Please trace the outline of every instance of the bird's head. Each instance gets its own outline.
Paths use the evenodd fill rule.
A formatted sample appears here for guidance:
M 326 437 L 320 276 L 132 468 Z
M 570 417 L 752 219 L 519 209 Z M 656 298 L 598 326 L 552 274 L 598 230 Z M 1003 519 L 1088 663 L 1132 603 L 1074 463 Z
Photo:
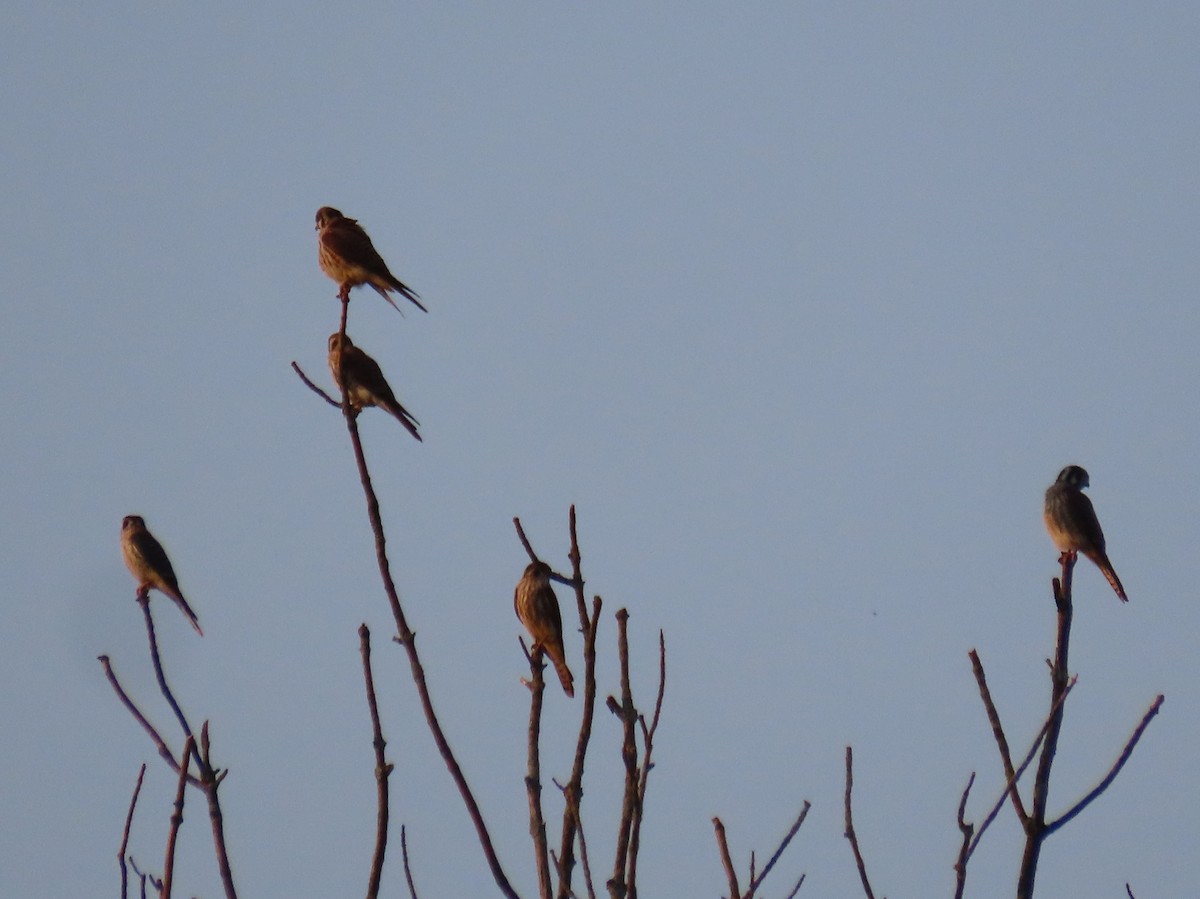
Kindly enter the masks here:
M 338 210 L 334 208 L 326 206 L 321 208 L 317 211 L 315 219 L 316 223 L 316 229 L 319 230 L 330 222 L 344 218 L 343 214 Z
M 122 531 L 133 529 L 140 529 L 145 527 L 143 517 L 136 515 L 126 515 L 122 522 Z
M 1080 466 L 1076 465 L 1069 465 L 1060 472 L 1057 478 L 1057 484 L 1080 489 L 1086 488 L 1090 486 L 1089 476 L 1086 470 Z

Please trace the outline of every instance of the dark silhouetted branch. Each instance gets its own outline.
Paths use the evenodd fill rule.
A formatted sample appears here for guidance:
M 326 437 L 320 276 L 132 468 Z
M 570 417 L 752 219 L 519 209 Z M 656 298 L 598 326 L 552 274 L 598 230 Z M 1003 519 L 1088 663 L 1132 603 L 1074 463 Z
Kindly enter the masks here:
M 643 817 L 649 774 L 653 767 L 652 754 L 654 737 L 659 723 L 665 690 L 666 667 L 664 635 L 660 628 L 659 639 L 660 661 L 659 684 L 651 724 L 647 726 L 644 716 L 639 715 L 638 720 L 643 739 L 643 753 L 640 768 L 634 814 L 631 824 L 628 871 L 628 881 L 629 895 L 636 899 L 637 865 L 640 847 L 640 829 Z
M 128 871 L 126 861 L 126 856 L 136 804 L 139 796 L 147 766 L 142 763 L 129 806 L 125 823 L 121 842 L 118 853 L 118 859 L 121 877 L 121 899 L 127 899 Z
M 382 733 L 371 664 L 370 630 L 364 622 L 359 628 L 360 646 L 366 692 L 372 726 L 372 741 L 375 757 L 375 777 L 377 785 L 377 818 L 375 846 L 370 870 L 367 894 L 368 899 L 374 899 L 378 896 L 387 844 L 389 816 L 389 777 L 394 767 L 385 758 L 386 742 Z
M 336 408 L 340 408 L 341 404 L 313 382 L 307 376 L 295 361 L 293 360 L 290 365 L 306 386 L 326 400 L 327 403 Z
M 805 800 L 802 808 L 797 818 L 757 878 L 752 875 L 751 883 L 744 899 L 753 899 L 762 884 L 802 825 L 811 806 L 810 802 Z M 793 891 L 792 896 L 803 881 L 803 874 Z
M 618 649 L 620 673 L 621 699 L 620 703 L 612 696 L 608 697 L 606 704 L 610 711 L 622 721 L 623 735 L 621 752 L 625 770 L 625 781 L 614 863 L 613 874 L 607 885 L 612 899 L 623 899 L 630 894 L 627 877 L 631 832 L 637 804 L 638 774 L 636 738 L 636 726 L 638 714 L 633 702 L 629 673 L 629 656 L 627 632 L 628 611 L 622 607 L 616 614 L 618 633 Z
M 342 392 L 342 408 L 350 438 L 367 506 L 368 517 L 374 537 L 377 562 L 383 585 L 397 628 L 396 640 L 404 647 L 408 657 L 411 675 L 419 697 L 426 720 L 439 752 L 463 800 L 490 870 L 501 892 L 510 899 L 518 898 L 502 868 L 480 809 L 445 735 L 433 705 L 424 670 L 415 642 L 415 635 L 407 622 L 391 572 L 386 550 L 386 538 L 382 523 L 378 499 L 373 487 L 357 425 L 357 416 L 350 405 L 346 378 L 341 376 Z M 344 338 L 348 311 L 348 296 L 342 296 L 342 317 L 339 332 Z
M 189 734 L 185 741 L 180 764 L 180 771 L 167 840 L 161 892 L 161 899 L 170 899 L 173 886 L 173 870 L 177 837 L 184 818 L 183 814 L 187 781 L 187 774 L 191 756 L 195 748 L 195 738 Z
M 1119 757 L 1110 770 L 1097 786 L 1071 808 L 1057 819 L 1047 824 L 1045 830 L 1047 836 L 1066 824 L 1081 812 L 1111 784 L 1130 757 L 1133 751 L 1150 722 L 1158 713 L 1165 699 L 1164 695 L 1159 694 L 1153 702 L 1134 731 Z
M 964 866 L 978 846 L 983 835 L 996 818 L 1007 796 L 1011 793 L 1016 793 L 1018 782 L 1033 760 L 1058 711 L 1078 680 L 1072 676 L 1059 696 L 1048 717 L 1039 730 L 1021 763 L 1011 775 L 1002 792 L 980 826 L 966 853 L 966 858 L 962 860 Z
M 531 703 L 528 730 L 526 787 L 529 809 L 529 830 L 533 843 L 540 896 L 544 899 L 552 899 L 552 889 L 546 827 L 541 804 L 540 745 L 540 727 L 545 687 L 543 654 L 540 650 L 531 655 L 521 639 L 521 645 L 529 662 L 531 677 L 527 683 L 531 696 Z
M 970 792 L 975 781 L 976 774 L 972 771 L 961 796 L 957 811 L 957 825 L 963 836 L 962 842 L 954 868 L 956 876 L 954 899 L 962 899 L 965 888 L 966 868 L 969 847 L 974 833 L 974 825 L 965 821 L 965 812 Z
M 116 676 L 111 666 L 110 660 L 107 655 L 100 655 L 98 659 L 110 684 L 113 688 L 121 702 L 152 739 L 160 756 L 165 760 L 174 772 L 179 773 L 179 766 L 177 760 L 161 736 L 136 706 L 123 689 Z M 200 781 L 189 774 L 189 783 L 197 787 L 201 786 Z
M 864 861 L 853 825 L 851 800 L 853 780 L 852 759 L 852 747 L 847 746 L 845 756 L 845 776 L 844 809 L 845 836 L 851 845 L 863 888 L 867 899 L 874 899 L 874 895 L 869 882 Z
M 411 871 L 406 836 L 406 829 L 404 825 L 401 826 L 401 841 L 402 857 L 406 883 L 408 888 L 410 899 L 418 899 Z
M 973 670 L 984 706 L 999 750 L 1007 782 L 1016 784 L 1016 776 L 1007 739 L 1000 720 L 998 712 L 990 694 L 985 675 L 978 653 L 973 648 L 969 653 Z M 1014 789 L 1010 793 L 1015 811 L 1019 819 L 1023 824 L 1029 819 L 1018 791 Z

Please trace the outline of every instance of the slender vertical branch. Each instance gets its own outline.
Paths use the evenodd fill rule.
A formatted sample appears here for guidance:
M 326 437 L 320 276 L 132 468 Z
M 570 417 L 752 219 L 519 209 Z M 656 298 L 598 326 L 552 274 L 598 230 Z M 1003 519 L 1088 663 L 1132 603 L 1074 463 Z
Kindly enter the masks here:
M 540 899 L 552 899 L 552 890 L 545 821 L 543 816 L 541 800 L 540 749 L 540 727 L 545 686 L 543 653 L 539 649 L 532 654 L 526 652 L 531 672 L 531 678 L 528 684 L 531 695 L 531 703 L 528 730 L 528 750 L 527 772 L 525 780 L 529 809 L 529 828 L 533 843 Z
M 401 827 L 401 840 L 402 858 L 405 877 L 410 899 L 418 899 L 410 866 L 406 835 L 406 829 L 403 824 Z
M 648 727 L 643 716 L 639 716 L 639 723 L 643 738 L 643 752 L 639 776 L 634 813 L 631 826 L 627 885 L 631 899 L 637 899 L 637 864 L 640 847 L 640 829 L 644 812 L 649 773 L 653 767 L 652 755 L 654 737 L 659 723 L 665 690 L 666 669 L 665 638 L 660 628 L 659 639 L 660 659 L 659 684 L 651 723 Z
M 396 640 L 404 647 L 408 657 L 411 675 L 419 697 L 426 720 L 437 747 L 467 809 L 491 873 L 502 893 L 509 899 L 518 898 L 502 868 L 481 811 L 451 748 L 434 709 L 424 670 L 416 645 L 415 636 L 406 619 L 390 569 L 378 499 L 372 484 L 357 426 L 356 414 L 350 405 L 346 387 L 347 379 L 342 376 L 342 407 L 366 501 L 368 516 L 374 537 L 377 562 L 384 588 L 397 628 Z M 344 337 L 348 312 L 348 296 L 343 293 L 340 332 Z
M 209 726 L 207 720 L 201 727 L 199 760 L 201 787 L 206 797 L 219 871 L 227 899 L 238 899 L 233 880 L 232 869 L 229 861 L 223 826 L 223 814 L 219 803 L 218 790 L 225 776 L 225 771 L 218 772 L 211 762 L 211 749 L 209 737 Z
M 966 868 L 969 847 L 974 833 L 974 825 L 965 821 L 965 812 L 970 792 L 975 781 L 976 773 L 972 772 L 962 793 L 957 812 L 957 821 L 958 827 L 963 837 L 960 849 L 954 868 L 956 875 L 954 899 L 962 899 L 965 890 Z
M 874 894 L 869 882 L 863 857 L 861 853 L 852 819 L 852 805 L 851 801 L 853 778 L 852 747 L 847 746 L 845 756 L 845 780 L 844 807 L 845 837 L 850 841 L 863 888 L 867 899 L 874 899 Z
M 617 842 L 612 879 L 607 883 L 611 899 L 624 899 L 627 895 L 627 882 L 626 875 L 631 832 L 636 808 L 638 777 L 636 734 L 637 711 L 633 703 L 629 672 L 629 656 L 627 632 L 628 612 L 623 607 L 616 614 L 618 629 L 618 649 L 620 673 L 621 697 L 620 704 L 610 695 L 607 700 L 608 709 L 621 719 L 623 725 L 622 756 L 625 768 L 625 781 L 620 822 L 618 826 Z
M 601 596 L 594 596 L 590 618 L 584 594 L 585 585 L 581 567 L 581 555 L 578 544 L 576 510 L 572 504 L 569 511 L 570 547 L 568 557 L 572 565 L 572 579 L 577 611 L 584 640 L 584 683 L 580 726 L 571 775 L 563 789 L 565 802 L 558 865 L 559 881 L 557 899 L 567 899 L 571 894 L 572 871 L 574 864 L 574 846 L 577 828 L 581 827 L 581 806 L 586 755 L 590 742 L 597 694 L 596 677 L 596 642 L 602 604 Z M 593 892 L 589 871 L 585 870 L 589 895 Z M 582 833 L 580 829 L 581 849 L 582 854 Z
M 118 853 L 118 859 L 121 877 L 121 899 L 126 899 L 128 884 L 128 871 L 126 861 L 126 855 L 134 813 L 146 770 L 146 764 L 142 763 L 129 806 L 126 818 L 121 842 Z
M 1026 843 L 1018 878 L 1017 899 L 1032 899 L 1040 850 L 1046 835 L 1045 816 L 1049 793 L 1049 781 L 1063 719 L 1064 710 L 1061 699 L 1068 687 L 1068 664 L 1070 633 L 1073 614 L 1071 585 L 1076 554 L 1065 552 L 1060 557 L 1062 576 L 1052 580 L 1058 625 L 1055 656 L 1051 666 L 1051 714 L 1035 775 L 1030 816 L 1025 822 Z
M 371 718 L 375 759 L 375 777 L 377 785 L 377 820 L 375 845 L 370 870 L 367 894 L 368 899 L 374 899 L 378 896 L 387 844 L 389 817 L 389 777 L 394 767 L 385 758 L 386 742 L 382 733 L 371 664 L 370 630 L 364 622 L 359 628 L 360 646 L 367 699 Z
M 185 741 L 180 764 L 180 773 L 171 817 L 166 848 L 161 899 L 170 899 L 173 885 L 173 872 L 176 842 L 179 830 L 183 822 L 185 791 L 187 784 L 187 773 L 192 753 L 195 748 L 195 738 L 189 734 Z

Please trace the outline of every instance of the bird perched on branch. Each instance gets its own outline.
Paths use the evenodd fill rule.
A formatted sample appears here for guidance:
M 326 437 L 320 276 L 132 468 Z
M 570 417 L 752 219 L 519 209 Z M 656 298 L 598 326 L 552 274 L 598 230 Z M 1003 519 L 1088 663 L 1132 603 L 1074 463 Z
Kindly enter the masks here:
M 328 364 L 334 380 L 340 390 L 343 386 L 341 374 L 345 374 L 345 387 L 352 407 L 357 411 L 369 406 L 376 406 L 385 410 L 397 418 L 418 441 L 423 441 L 417 430 L 419 422 L 399 403 L 375 360 L 353 344 L 349 336 L 334 332 L 328 339 Z
M 552 662 L 567 696 L 574 697 L 573 677 L 566 663 L 562 632 L 562 620 L 558 602 L 550 582 L 551 569 L 545 562 L 535 561 L 528 565 L 515 589 L 514 606 L 517 615 L 533 639 L 531 655 L 543 651 Z
M 389 271 L 388 267 L 373 245 L 365 230 L 353 219 L 346 217 L 338 210 L 331 207 L 321 207 L 316 214 L 316 229 L 318 233 L 318 257 L 321 270 L 339 284 L 341 298 L 347 299 L 349 290 L 358 285 L 370 285 L 395 308 L 400 311 L 388 292 L 395 290 L 408 299 L 423 311 L 428 311 L 419 300 L 418 295 Z
M 1128 601 L 1125 591 L 1107 555 L 1105 538 L 1091 501 L 1082 491 L 1090 485 L 1088 472 L 1078 465 L 1069 465 L 1060 472 L 1055 482 L 1047 490 L 1045 495 L 1044 516 L 1045 525 L 1055 545 L 1064 553 L 1082 553 L 1097 565 L 1121 600 Z
M 179 588 L 177 579 L 167 554 L 159 542 L 147 529 L 142 516 L 130 515 L 123 518 L 121 534 L 121 547 L 125 563 L 138 583 L 138 595 L 148 595 L 150 588 L 155 588 L 171 598 L 185 615 L 199 635 L 204 636 L 197 617 L 184 598 Z

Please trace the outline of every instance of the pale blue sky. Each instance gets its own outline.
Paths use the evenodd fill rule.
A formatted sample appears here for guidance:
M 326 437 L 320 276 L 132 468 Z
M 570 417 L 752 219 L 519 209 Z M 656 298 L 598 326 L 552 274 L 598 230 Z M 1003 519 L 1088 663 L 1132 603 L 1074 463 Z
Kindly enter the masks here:
M 372 293 L 356 292 L 349 332 L 382 366 L 426 437 L 419 445 L 382 412 L 361 419 L 401 589 L 441 714 L 518 888 L 535 892 L 522 782 L 527 701 L 510 594 L 526 560 L 510 522 L 518 514 L 542 557 L 565 569 L 567 506 L 577 504 L 588 589 L 629 610 L 639 699 L 651 701 L 659 627 L 667 633 L 669 680 L 643 834 L 643 896 L 718 896 L 725 888 L 709 819 L 724 818 L 739 865 L 772 849 L 806 798 L 814 807 L 774 881 L 774 894 L 808 871 L 803 896 L 856 896 L 857 878 L 841 822 L 842 750 L 856 747 L 856 822 L 877 891 L 896 898 L 950 894 L 956 804 L 970 770 L 980 774 L 968 815 L 979 821 L 1003 783 L 966 655 L 979 649 L 1014 746 L 1026 746 L 1046 712 L 1056 553 L 1040 525 L 1041 492 L 1065 463 L 1082 463 L 1131 603 L 1123 608 L 1093 566 L 1080 565 L 1072 665 L 1080 681 L 1069 702 L 1050 806 L 1061 811 L 1102 775 L 1157 692 L 1167 703 L 1114 787 L 1045 847 L 1039 882 L 1045 896 L 1178 896 L 1194 891 L 1200 730 L 1198 459 L 1200 12 L 1194 4 L 553 5 L 343 4 L 68 5 L 11 3 L 0 31 L 4 391 L 2 693 L 0 895 L 101 896 L 117 890 L 116 845 L 139 762 L 150 761 L 131 851 L 157 871 L 175 782 L 110 690 L 94 657 L 103 652 L 164 732 L 171 719 L 157 696 L 117 538 L 122 515 L 140 513 L 166 546 L 207 637 L 156 600 L 171 680 L 194 719 L 211 718 L 232 859 L 242 896 L 343 896 L 363 891 L 374 830 L 373 765 L 355 630 L 369 622 L 393 779 L 394 839 L 384 894 L 402 895 L 397 826 L 406 822 L 418 885 L 426 896 L 492 896 L 491 878 L 418 710 L 402 652 L 394 646 L 344 424 L 291 374 L 292 358 L 325 384 L 325 338 L 338 325 L 335 288 L 316 267 L 313 212 L 328 203 L 361 220 L 390 264 L 432 310 L 399 316 Z M 593 742 L 585 821 L 595 867 L 610 868 L 620 729 L 601 709 Z M 1007 809 L 971 863 L 968 896 L 1010 895 L 1022 841 Z M 187 895 L 220 895 L 202 803 L 191 796 L 176 882 Z M 580 705 L 548 693 L 543 772 L 566 777 Z M 611 614 L 604 615 L 601 691 L 616 690 Z

